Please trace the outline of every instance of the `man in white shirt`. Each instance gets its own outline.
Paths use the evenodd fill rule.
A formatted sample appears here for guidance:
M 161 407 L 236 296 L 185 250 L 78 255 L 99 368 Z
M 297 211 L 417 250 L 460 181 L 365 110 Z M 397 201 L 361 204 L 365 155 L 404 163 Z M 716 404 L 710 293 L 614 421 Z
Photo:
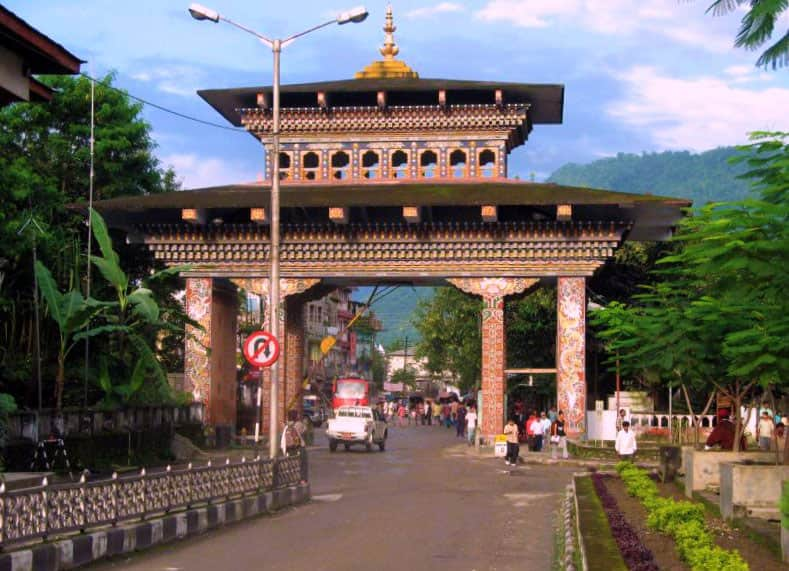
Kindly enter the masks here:
M 765 410 L 758 422 L 757 427 L 757 439 L 760 449 L 767 451 L 771 450 L 774 428 L 774 423 L 769 412 Z
M 468 410 L 465 417 L 467 437 L 469 445 L 473 445 L 475 441 L 475 435 L 477 424 L 477 414 L 475 406 L 471 405 Z
M 531 426 L 532 432 L 534 439 L 534 451 L 538 452 L 542 451 L 544 428 L 544 426 L 540 418 L 536 418 L 533 422 Z
M 621 460 L 632 461 L 637 449 L 635 434 L 630 429 L 630 423 L 627 421 L 622 421 L 622 429 L 617 435 L 615 443 L 615 449 Z
M 549 442 L 549 438 L 551 433 L 551 429 L 552 421 L 545 412 L 541 413 L 540 423 L 542 424 L 543 432 L 543 450 L 547 453 L 550 449 Z

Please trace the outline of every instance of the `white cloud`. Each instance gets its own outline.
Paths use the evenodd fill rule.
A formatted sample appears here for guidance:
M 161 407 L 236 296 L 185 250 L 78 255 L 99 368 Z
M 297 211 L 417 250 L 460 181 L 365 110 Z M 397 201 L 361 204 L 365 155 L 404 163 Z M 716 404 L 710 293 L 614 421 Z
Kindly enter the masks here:
M 708 22 L 702 24 L 688 11 L 692 6 L 681 7 L 676 0 L 652 0 L 649 5 L 631 0 L 488 0 L 487 4 L 475 14 L 477 18 L 491 22 L 504 21 L 520 27 L 531 28 L 543 28 L 555 25 L 580 27 L 603 35 L 620 36 L 630 36 L 647 32 L 668 38 L 682 44 L 703 48 L 708 51 L 725 52 L 732 49 L 732 38 L 721 33 Z
M 216 157 L 203 157 L 193 153 L 175 153 L 159 158 L 164 166 L 173 168 L 184 189 L 199 188 L 244 182 L 255 182 L 257 175 L 250 166 L 239 161 L 230 161 Z
M 186 65 L 163 65 L 139 72 L 132 73 L 131 77 L 138 81 L 155 84 L 156 89 L 162 92 L 182 96 L 193 96 L 199 87 L 203 83 L 204 72 L 198 68 Z
M 776 87 L 757 89 L 742 87 L 736 81 L 707 76 L 686 79 L 666 76 L 652 67 L 636 66 L 616 76 L 626 85 L 626 96 L 607 105 L 606 110 L 609 115 L 636 129 L 649 132 L 658 147 L 665 149 L 687 149 L 699 151 L 722 146 L 746 143 L 747 133 L 758 130 L 789 130 L 789 117 L 778 110 L 789 109 L 789 89 Z
M 406 13 L 406 17 L 410 19 L 430 17 L 439 14 L 451 13 L 456 12 L 460 12 L 465 9 L 462 5 L 452 2 L 441 2 L 438 4 L 417 8 Z

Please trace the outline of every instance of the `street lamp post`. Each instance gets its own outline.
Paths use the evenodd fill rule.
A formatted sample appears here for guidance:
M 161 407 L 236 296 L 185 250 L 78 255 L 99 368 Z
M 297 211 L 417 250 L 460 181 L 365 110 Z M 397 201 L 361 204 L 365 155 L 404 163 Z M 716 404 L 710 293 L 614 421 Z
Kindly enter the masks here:
M 280 188 L 279 165 L 280 130 L 280 57 L 282 48 L 288 45 L 300 37 L 333 24 L 359 23 L 367 19 L 368 13 L 364 7 L 360 6 L 339 14 L 336 18 L 290 36 L 285 39 L 270 39 L 250 29 L 221 15 L 217 12 L 198 4 L 190 4 L 189 13 L 197 20 L 205 20 L 217 23 L 221 20 L 238 28 L 254 36 L 273 51 L 273 80 L 272 84 L 273 98 L 272 153 L 270 160 L 272 181 L 271 186 L 270 258 L 269 311 L 269 330 L 273 337 L 279 339 L 280 255 Z M 278 421 L 277 417 L 278 395 L 278 362 L 271 365 L 269 449 L 270 457 L 274 458 L 277 454 Z M 255 442 L 259 443 L 259 425 L 261 414 L 262 385 L 258 392 L 257 399 Z

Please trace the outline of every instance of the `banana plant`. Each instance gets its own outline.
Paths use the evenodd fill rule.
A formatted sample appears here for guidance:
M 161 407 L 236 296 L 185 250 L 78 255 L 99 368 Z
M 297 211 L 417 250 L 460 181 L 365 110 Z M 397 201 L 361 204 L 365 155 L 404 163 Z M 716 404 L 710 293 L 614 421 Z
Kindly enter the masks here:
M 57 368 L 54 397 L 57 411 L 61 409 L 63 389 L 65 381 L 65 365 L 68 355 L 81 339 L 101 334 L 100 328 L 86 328 L 89 322 L 107 305 L 91 298 L 85 299 L 79 291 L 74 289 L 63 293 L 59 290 L 51 273 L 42 262 L 36 261 L 35 271 L 41 293 L 45 301 L 49 314 L 58 326 L 58 338 L 59 342 L 57 362 Z
M 167 383 L 166 375 L 152 347 L 152 333 L 164 331 L 176 332 L 181 330 L 182 325 L 169 323 L 161 318 L 161 310 L 151 289 L 145 286 L 150 282 L 189 269 L 184 266 L 170 268 L 154 273 L 141 283 L 133 283 L 121 267 L 119 257 L 113 246 L 106 223 L 99 213 L 94 210 L 91 217 L 92 232 L 102 254 L 91 256 L 90 260 L 115 292 L 116 299 L 108 304 L 107 310 L 101 314 L 102 324 L 94 329 L 109 336 L 112 350 L 111 355 L 119 366 L 114 368 L 118 372 L 110 391 L 107 383 L 114 380 L 101 372 L 99 384 L 111 400 L 119 400 L 124 405 L 142 386 L 146 373 L 152 373 L 160 383 Z M 124 380 L 117 377 L 132 369 L 131 375 Z M 87 331 L 77 336 L 89 336 Z

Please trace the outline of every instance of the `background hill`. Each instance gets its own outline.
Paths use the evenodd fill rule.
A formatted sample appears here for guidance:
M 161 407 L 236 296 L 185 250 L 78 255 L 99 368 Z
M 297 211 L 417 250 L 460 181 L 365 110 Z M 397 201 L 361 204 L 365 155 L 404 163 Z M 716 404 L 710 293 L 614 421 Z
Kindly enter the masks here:
M 736 178 L 748 168 L 744 165 L 731 165 L 726 161 L 738 153 L 733 147 L 724 147 L 698 154 L 671 151 L 659 153 L 647 153 L 640 155 L 619 153 L 616 157 L 606 158 L 586 164 L 569 163 L 561 167 L 551 175 L 548 181 L 563 184 L 607 189 L 625 192 L 644 193 L 689 198 L 698 206 L 711 201 L 725 201 L 742 199 L 749 193 L 749 182 Z M 383 323 L 385 329 L 377 338 L 385 347 L 407 336 L 411 347 L 420 339 L 410 322 L 412 314 L 419 300 L 432 297 L 434 289 L 425 287 L 417 288 L 402 286 L 375 304 L 373 309 Z M 364 287 L 356 290 L 353 298 L 366 301 L 372 288 Z
M 732 165 L 726 161 L 739 153 L 732 147 L 724 147 L 698 154 L 671 151 L 638 155 L 620 153 L 616 157 L 606 158 L 582 165 L 570 163 L 558 168 L 547 181 L 565 185 L 584 186 L 627 192 L 643 193 L 691 199 L 697 207 L 712 201 L 730 201 L 744 198 L 749 193 L 749 182 L 736 178 L 748 169 L 744 164 Z
M 372 308 L 378 318 L 382 321 L 384 330 L 378 334 L 377 341 L 386 347 L 397 340 L 401 340 L 407 336 L 409 346 L 413 346 L 418 340 L 418 334 L 410 322 L 412 314 L 419 300 L 432 297 L 434 288 L 430 287 L 419 287 L 401 286 L 378 301 L 374 302 Z M 353 298 L 362 301 L 367 301 L 372 288 L 360 287 L 353 293 Z

